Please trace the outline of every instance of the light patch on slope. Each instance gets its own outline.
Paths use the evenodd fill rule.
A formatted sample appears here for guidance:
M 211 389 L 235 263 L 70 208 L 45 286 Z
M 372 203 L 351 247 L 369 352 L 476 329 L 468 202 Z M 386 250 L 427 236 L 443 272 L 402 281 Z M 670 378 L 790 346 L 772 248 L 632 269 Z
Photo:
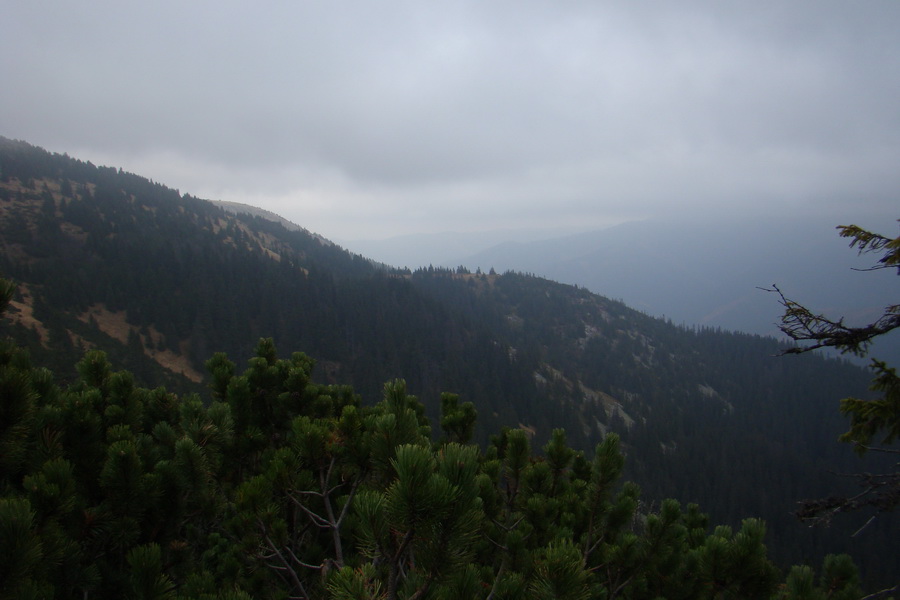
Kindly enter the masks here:
M 706 399 L 718 399 L 722 404 L 724 406 L 723 411 L 724 414 L 730 414 L 734 409 L 733 404 L 724 398 L 712 387 L 706 384 L 698 384 L 698 390 Z
M 542 366 L 547 376 L 539 372 L 532 373 L 536 382 L 541 385 L 548 385 L 551 381 L 560 382 L 571 391 L 576 385 L 585 403 L 594 405 L 602 408 L 608 421 L 616 414 L 625 423 L 626 427 L 630 429 L 636 420 L 625 411 L 623 404 L 616 398 L 605 392 L 589 388 L 579 381 L 574 383 L 561 371 L 545 363 Z M 599 429 L 605 432 L 605 428 Z
M 712 398 L 718 396 L 718 394 L 715 389 L 710 386 L 706 384 L 698 384 L 698 389 L 702 395 L 708 398 Z
M 633 417 L 626 412 L 621 402 L 616 398 L 607 393 L 589 388 L 579 381 L 579 388 L 585 399 L 601 405 L 605 412 L 607 421 L 611 421 L 613 417 L 617 415 L 624 423 L 627 429 L 631 428 L 635 421 Z
M 129 335 L 133 332 L 139 335 L 138 328 L 128 323 L 125 310 L 115 312 L 108 310 L 103 304 L 95 304 L 78 318 L 88 324 L 92 318 L 102 332 L 124 344 L 128 343 Z M 168 370 L 182 375 L 195 382 L 199 382 L 204 378 L 202 374 L 193 368 L 184 354 L 178 354 L 169 350 L 159 350 L 154 348 L 162 335 L 151 329 L 149 340 L 141 336 L 144 353 Z
M 20 324 L 29 329 L 33 329 L 38 333 L 42 345 L 46 345 L 49 340 L 49 333 L 43 323 L 35 318 L 33 312 L 33 297 L 30 290 L 26 284 L 18 284 L 17 290 L 21 296 L 22 301 L 12 300 L 9 304 L 6 316 L 16 323 Z

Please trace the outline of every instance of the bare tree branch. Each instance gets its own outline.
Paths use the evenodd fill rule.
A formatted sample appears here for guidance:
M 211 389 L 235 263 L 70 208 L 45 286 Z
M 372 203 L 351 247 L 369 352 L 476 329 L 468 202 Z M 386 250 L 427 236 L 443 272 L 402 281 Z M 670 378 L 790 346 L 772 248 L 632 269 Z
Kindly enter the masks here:
M 778 295 L 780 304 L 785 308 L 779 329 L 791 339 L 797 342 L 814 342 L 810 345 L 791 347 L 781 354 L 799 354 L 825 347 L 833 347 L 843 352 L 850 352 L 861 356 L 865 354 L 872 339 L 900 327 L 900 305 L 891 305 L 885 308 L 883 315 L 875 322 L 859 327 L 846 326 L 843 318 L 833 320 L 821 314 L 816 314 L 797 302 L 786 297 L 779 287 L 773 283 L 772 288 L 758 288 Z
M 889 588 L 879 591 L 860 598 L 860 600 L 873 600 L 877 598 L 881 597 L 887 594 L 900 591 L 900 584 L 899 584 Z
M 900 472 L 877 474 L 868 473 L 844 474 L 845 477 L 853 477 L 859 480 L 862 491 L 854 496 L 850 497 L 836 496 L 814 500 L 804 500 L 798 503 L 800 507 L 794 514 L 801 520 L 816 525 L 827 525 L 835 514 L 853 511 L 868 507 L 873 508 L 879 512 L 888 512 L 900 506 Z

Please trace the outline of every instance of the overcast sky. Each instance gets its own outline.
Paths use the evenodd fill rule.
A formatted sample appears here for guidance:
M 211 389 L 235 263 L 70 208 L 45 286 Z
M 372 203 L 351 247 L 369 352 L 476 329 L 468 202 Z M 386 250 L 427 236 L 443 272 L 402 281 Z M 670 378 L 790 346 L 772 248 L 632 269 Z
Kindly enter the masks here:
M 883 1 L 625 2 L 571 1 L 375 2 L 91 1 L 7 0 L 0 21 L 0 134 L 94 162 L 124 168 L 199 197 L 243 202 L 268 208 L 324 236 L 339 240 L 381 238 L 404 233 L 547 228 L 585 230 L 652 215 L 757 212 L 785 214 L 811 210 L 841 215 L 897 213 L 900 184 L 900 1 Z

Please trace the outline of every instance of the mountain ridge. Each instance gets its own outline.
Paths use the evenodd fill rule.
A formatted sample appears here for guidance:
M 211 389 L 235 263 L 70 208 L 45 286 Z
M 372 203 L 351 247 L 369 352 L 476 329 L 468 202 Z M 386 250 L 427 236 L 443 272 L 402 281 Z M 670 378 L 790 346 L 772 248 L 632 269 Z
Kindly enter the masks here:
M 827 315 L 847 317 L 848 322 L 863 324 L 878 317 L 893 295 L 894 281 L 890 273 L 859 273 L 871 266 L 865 257 L 858 257 L 835 232 L 835 224 L 822 217 L 811 216 L 803 220 L 728 219 L 717 221 L 714 226 L 700 219 L 646 220 L 561 238 L 510 245 L 502 244 L 457 260 L 459 264 L 528 271 L 561 282 L 585 286 L 595 292 L 621 299 L 632 307 L 691 326 L 695 324 L 780 337 L 776 322 L 780 307 L 776 299 L 762 290 L 776 284 L 792 297 Z M 900 361 L 900 339 L 878 340 L 875 354 L 891 362 Z
M 213 204 L 113 168 L 95 166 L 19 143 L 0 140 L 0 271 L 21 285 L 15 302 L 31 311 L 31 322 L 3 326 L 41 361 L 64 372 L 87 347 L 103 348 L 114 360 L 146 381 L 204 394 L 208 376 L 199 384 L 166 368 L 147 353 L 179 355 L 199 374 L 215 352 L 248 357 L 260 337 L 272 337 L 281 351 L 303 350 L 317 359 L 315 377 L 326 384 L 351 385 L 370 403 L 378 398 L 385 381 L 403 377 L 434 419 L 442 391 L 456 393 L 477 406 L 480 438 L 504 425 L 530 430 L 537 446 L 548 439 L 554 427 L 565 427 L 573 445 L 587 450 L 609 431 L 620 434 L 629 456 L 627 471 L 654 501 L 669 496 L 701 503 L 720 522 L 736 523 L 746 515 L 769 518 L 779 560 L 860 545 L 856 540 L 835 541 L 842 533 L 801 532 L 787 515 L 800 494 L 826 494 L 832 485 L 819 475 L 829 469 L 854 469 L 853 456 L 833 440 L 846 426 L 835 408 L 839 395 L 866 394 L 867 372 L 842 362 L 810 357 L 775 358 L 781 347 L 774 339 L 701 327 L 686 328 L 636 311 L 585 289 L 515 272 L 491 273 L 454 269 L 389 270 L 302 231 L 288 231 L 279 223 L 256 216 L 230 214 Z M 119 337 L 104 332 L 103 319 L 119 319 Z M 834 398 L 836 404 L 816 406 L 822 397 Z

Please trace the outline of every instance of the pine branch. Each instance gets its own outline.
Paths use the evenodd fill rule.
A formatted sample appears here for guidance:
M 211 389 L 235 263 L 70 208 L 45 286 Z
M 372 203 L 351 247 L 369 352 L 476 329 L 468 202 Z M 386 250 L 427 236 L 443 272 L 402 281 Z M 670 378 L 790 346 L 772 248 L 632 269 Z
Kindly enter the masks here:
M 871 451 L 876 452 L 887 453 L 900 454 L 900 449 L 867 446 L 867 445 L 857 442 L 855 444 L 856 447 L 866 451 Z
M 873 600 L 887 594 L 900 591 L 900 584 L 890 587 L 877 592 L 870 594 L 859 599 L 860 600 Z
M 844 324 L 844 319 L 833 320 L 821 314 L 816 314 L 797 302 L 786 297 L 777 285 L 773 284 L 771 288 L 758 288 L 766 291 L 778 294 L 780 303 L 785 309 L 779 329 L 792 340 L 799 342 L 814 342 L 810 345 L 791 347 L 781 354 L 799 354 L 825 347 L 833 347 L 843 352 L 850 352 L 860 355 L 864 355 L 872 338 L 882 335 L 900 327 L 900 305 L 891 305 L 885 308 L 884 314 L 877 321 L 861 327 L 851 327 Z
M 872 516 L 868 519 L 864 525 L 860 527 L 857 531 L 853 533 L 850 537 L 856 537 L 868 527 L 876 518 L 874 514 L 873 516 Z
M 322 529 L 328 529 L 334 526 L 333 524 L 315 512 L 309 509 L 289 492 L 286 494 L 308 517 L 313 523 L 313 524 Z M 320 494 L 313 492 L 299 492 L 302 493 L 310 493 L 319 496 Z
M 835 514 L 842 512 L 848 512 L 871 506 L 880 512 L 888 512 L 900 505 L 900 472 L 882 474 L 861 473 L 842 475 L 859 479 L 862 491 L 851 497 L 832 496 L 827 498 L 816 500 L 806 500 L 799 502 L 800 508 L 794 513 L 800 520 L 818 524 L 827 525 Z
M 262 530 L 264 538 L 270 549 L 273 551 L 287 571 L 290 576 L 293 583 L 303 596 L 302 598 L 308 599 L 309 597 L 295 570 L 291 566 L 285 557 L 267 534 L 265 525 L 260 520 L 259 525 Z M 296 556 L 292 558 L 296 560 Z

